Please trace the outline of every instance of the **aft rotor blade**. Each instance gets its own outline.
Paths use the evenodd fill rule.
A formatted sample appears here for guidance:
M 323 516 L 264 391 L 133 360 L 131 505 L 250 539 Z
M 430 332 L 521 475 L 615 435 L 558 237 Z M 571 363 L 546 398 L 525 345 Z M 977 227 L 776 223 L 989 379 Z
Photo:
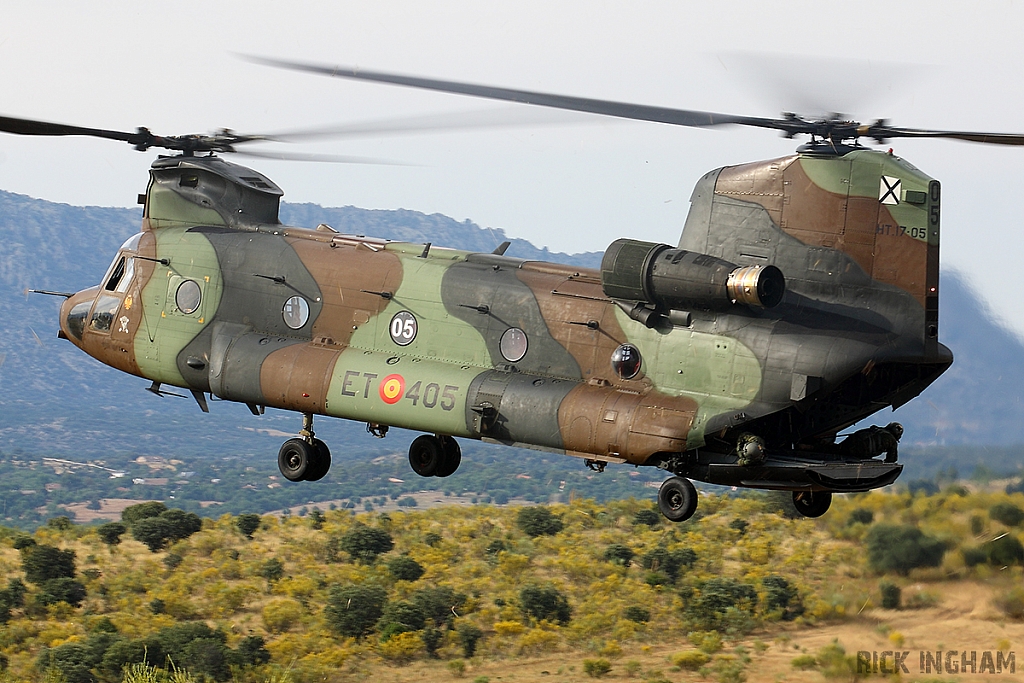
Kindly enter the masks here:
M 243 151 L 234 150 L 234 153 L 240 156 L 279 160 L 334 163 L 381 165 L 402 166 L 410 165 L 399 162 L 368 157 L 307 153 L 288 153 L 260 152 L 247 149 Z
M 1012 145 L 1016 146 L 1024 145 L 1024 134 L 971 132 L 961 131 L 948 131 L 902 128 L 876 125 L 868 127 L 868 132 L 864 134 L 873 137 L 880 141 L 891 138 L 945 138 L 976 142 L 987 144 Z
M 694 127 L 706 127 L 733 124 L 788 130 L 787 121 L 644 105 L 521 90 L 363 70 L 356 67 L 330 66 L 252 56 L 244 56 L 248 61 L 275 67 L 349 79 L 387 83 L 423 89 L 597 114 L 622 118 Z

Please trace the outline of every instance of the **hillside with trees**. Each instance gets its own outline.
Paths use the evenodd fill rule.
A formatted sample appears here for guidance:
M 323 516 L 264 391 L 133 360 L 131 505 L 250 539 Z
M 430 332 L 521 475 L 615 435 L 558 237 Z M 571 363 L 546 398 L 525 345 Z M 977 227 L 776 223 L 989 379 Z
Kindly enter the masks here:
M 839 497 L 828 515 L 816 520 L 796 518 L 784 495 L 703 496 L 697 517 L 680 525 L 665 522 L 647 502 L 574 500 L 553 506 L 449 506 L 387 513 L 313 509 L 306 517 L 246 514 L 207 519 L 154 502 L 126 508 L 122 521 L 86 526 L 58 516 L 31 533 L 7 529 L 0 534 L 0 566 L 7 581 L 0 590 L 0 661 L 9 679 L 85 683 L 152 680 L 239 681 L 453 680 L 492 681 L 512 670 L 516 680 L 577 681 L 608 676 L 648 681 L 739 680 L 774 669 L 790 680 L 820 680 L 822 675 L 852 678 L 855 652 L 872 638 L 890 649 L 973 647 L 1008 657 L 1023 637 L 1024 494 L 974 492 L 955 485 L 937 494 L 875 493 Z M 982 643 L 943 631 L 959 594 L 982 596 L 969 618 Z

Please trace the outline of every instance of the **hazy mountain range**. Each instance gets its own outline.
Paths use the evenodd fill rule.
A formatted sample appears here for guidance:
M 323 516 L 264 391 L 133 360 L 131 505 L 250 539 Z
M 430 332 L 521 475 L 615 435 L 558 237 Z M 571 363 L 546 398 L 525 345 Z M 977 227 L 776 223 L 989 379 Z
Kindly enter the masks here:
M 24 294 L 27 287 L 74 291 L 97 283 L 119 245 L 139 229 L 140 210 L 68 206 L 0 191 L 0 451 L 63 455 L 83 458 L 136 451 L 170 454 L 180 452 L 275 454 L 284 434 L 298 431 L 300 416 L 276 411 L 256 419 L 242 406 L 215 402 L 204 416 L 190 399 L 160 398 L 144 391 L 148 383 L 101 365 L 56 336 L 60 298 Z M 980 444 L 1006 446 L 1024 443 L 1024 343 L 995 321 L 961 276 L 947 270 L 942 278 L 940 337 L 956 354 L 956 364 L 926 392 L 896 413 L 876 415 L 877 424 L 899 419 L 906 425 L 906 444 Z M 366 210 L 353 207 L 326 208 L 311 204 L 284 204 L 280 216 L 285 223 L 312 227 L 324 222 L 344 232 L 486 251 L 508 238 L 502 230 L 408 210 Z M 344 443 L 352 453 L 364 448 L 379 452 L 382 444 L 364 434 L 361 426 L 324 418 L 317 421 L 318 433 L 331 443 Z M 523 240 L 513 240 L 507 255 L 598 266 L 600 253 L 566 255 L 542 250 Z M 386 442 L 396 451 L 405 449 L 402 436 Z

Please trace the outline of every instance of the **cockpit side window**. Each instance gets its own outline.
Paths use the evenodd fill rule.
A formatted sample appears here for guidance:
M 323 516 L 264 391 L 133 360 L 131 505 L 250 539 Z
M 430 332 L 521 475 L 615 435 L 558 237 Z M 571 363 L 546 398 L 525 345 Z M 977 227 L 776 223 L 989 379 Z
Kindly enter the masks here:
M 126 269 L 127 256 L 121 255 L 107 281 L 104 289 L 108 291 L 116 291 L 118 286 L 124 277 Z

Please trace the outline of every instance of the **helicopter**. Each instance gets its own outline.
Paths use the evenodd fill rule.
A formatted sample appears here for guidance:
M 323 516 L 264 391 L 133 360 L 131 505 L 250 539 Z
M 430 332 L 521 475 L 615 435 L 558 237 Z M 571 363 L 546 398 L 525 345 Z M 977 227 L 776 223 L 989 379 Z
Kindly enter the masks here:
M 409 446 L 410 467 L 420 476 L 451 477 L 462 461 L 458 437 L 577 456 L 598 473 L 610 463 L 657 467 L 670 474 L 658 491 L 658 508 L 672 522 L 692 518 L 699 501 L 692 480 L 725 486 L 791 491 L 797 512 L 809 518 L 825 514 L 835 493 L 865 491 L 893 484 L 904 468 L 895 456 L 902 427 L 871 428 L 840 439 L 840 433 L 884 408 L 898 408 L 918 395 L 953 363 L 952 353 L 939 340 L 938 300 L 941 184 L 900 157 L 860 145 L 860 139 L 947 138 L 994 144 L 1024 145 L 1022 135 L 900 128 L 880 119 L 867 125 L 837 116 L 760 118 L 614 102 L 274 59 L 249 58 L 266 66 L 688 127 L 751 126 L 811 137 L 792 156 L 714 169 L 697 181 L 678 245 L 622 238 L 609 245 L 597 270 L 506 256 L 507 241 L 488 254 L 339 233 L 325 224 L 312 229 L 282 225 L 277 214 L 283 191 L 265 175 L 221 158 L 247 144 L 276 138 L 232 133 L 161 137 L 142 127 L 131 133 L 0 116 L 0 131 L 24 135 L 89 135 L 178 153 L 152 162 L 140 232 L 123 243 L 98 285 L 79 292 L 42 292 L 63 296 L 58 335 L 105 364 L 150 381 L 149 391 L 162 395 L 165 386 L 184 388 L 207 413 L 208 397 L 244 403 L 255 416 L 270 407 L 302 414 L 302 429 L 278 450 L 279 471 L 290 481 L 318 481 L 330 470 L 331 450 L 313 431 L 316 414 L 364 422 L 371 434 L 384 438 L 392 426 L 422 432 Z

